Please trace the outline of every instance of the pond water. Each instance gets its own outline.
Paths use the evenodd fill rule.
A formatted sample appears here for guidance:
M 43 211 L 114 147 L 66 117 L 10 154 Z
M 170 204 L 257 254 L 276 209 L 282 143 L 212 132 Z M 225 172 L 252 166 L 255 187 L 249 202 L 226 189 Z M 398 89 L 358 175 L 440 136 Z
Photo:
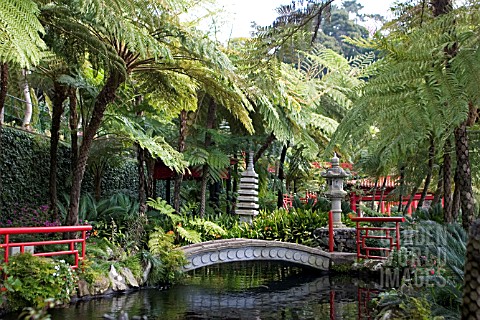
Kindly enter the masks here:
M 348 277 L 334 277 L 320 274 L 314 270 L 304 269 L 281 263 L 256 262 L 225 264 L 207 267 L 190 272 L 182 284 L 173 286 L 167 290 L 146 289 L 110 297 L 78 302 L 67 307 L 50 311 L 53 320 L 102 319 L 104 314 L 114 316 L 116 320 L 122 311 L 128 313 L 130 320 L 134 316 L 146 316 L 146 319 L 298 319 L 368 319 L 365 285 L 359 285 L 361 281 Z

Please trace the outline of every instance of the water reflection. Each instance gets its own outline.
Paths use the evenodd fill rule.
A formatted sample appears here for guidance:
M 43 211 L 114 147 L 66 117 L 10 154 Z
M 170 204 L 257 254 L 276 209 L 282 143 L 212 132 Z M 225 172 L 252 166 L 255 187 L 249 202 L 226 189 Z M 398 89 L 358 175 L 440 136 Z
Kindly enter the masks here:
M 249 262 L 211 266 L 191 272 L 183 284 L 163 291 L 148 289 L 107 298 L 76 303 L 68 308 L 53 310 L 52 319 L 76 320 L 81 319 L 101 319 L 103 314 L 118 315 L 122 310 L 128 312 L 130 317 L 144 315 L 151 319 L 318 319 L 364 319 L 367 311 L 365 301 L 358 302 L 358 297 L 364 299 L 356 279 L 345 277 L 331 277 L 319 274 L 313 270 L 307 270 L 284 264 L 261 262 Z M 361 308 L 362 315 L 359 315 L 359 305 Z

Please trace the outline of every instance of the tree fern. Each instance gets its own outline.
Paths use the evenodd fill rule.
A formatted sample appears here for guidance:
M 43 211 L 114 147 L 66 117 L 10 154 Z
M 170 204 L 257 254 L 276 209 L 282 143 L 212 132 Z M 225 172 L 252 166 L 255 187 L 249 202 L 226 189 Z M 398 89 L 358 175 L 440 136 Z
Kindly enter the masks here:
M 40 37 L 40 33 L 44 33 L 44 29 L 38 19 L 40 11 L 36 3 L 30 0 L 11 0 L 7 1 L 1 1 L 0 6 L 0 44 L 0 61 L 17 63 L 22 67 L 29 67 L 32 65 L 38 64 L 42 56 L 42 52 L 46 47 L 44 42 Z

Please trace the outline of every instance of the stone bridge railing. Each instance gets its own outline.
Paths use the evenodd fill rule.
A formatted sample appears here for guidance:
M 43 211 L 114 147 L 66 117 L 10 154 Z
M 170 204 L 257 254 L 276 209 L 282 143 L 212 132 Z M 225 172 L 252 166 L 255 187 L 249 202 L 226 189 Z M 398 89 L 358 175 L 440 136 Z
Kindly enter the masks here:
M 231 262 L 259 260 L 283 261 L 324 271 L 330 270 L 331 266 L 341 264 L 352 263 L 357 255 L 350 253 L 331 253 L 318 249 L 298 244 L 275 241 L 244 239 L 234 239 L 216 240 L 185 246 L 180 248 L 185 254 L 188 263 L 183 267 L 183 271 L 189 271 L 210 265 Z

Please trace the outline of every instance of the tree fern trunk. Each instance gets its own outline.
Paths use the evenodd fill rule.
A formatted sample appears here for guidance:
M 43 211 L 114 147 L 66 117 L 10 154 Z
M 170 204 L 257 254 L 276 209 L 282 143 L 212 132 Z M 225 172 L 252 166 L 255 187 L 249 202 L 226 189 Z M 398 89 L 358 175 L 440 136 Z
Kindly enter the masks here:
M 107 80 L 104 86 L 95 100 L 94 106 L 91 118 L 87 125 L 83 134 L 83 139 L 79 151 L 77 163 L 73 173 L 72 186 L 70 196 L 70 202 L 69 211 L 66 223 L 68 225 L 74 225 L 78 224 L 79 201 L 81 192 L 81 186 L 83 179 L 89 154 L 93 141 L 95 135 L 101 124 L 108 104 L 114 101 L 116 92 L 119 87 L 125 80 L 124 74 L 118 71 L 112 71 Z
M 211 145 L 212 139 L 211 135 L 208 131 L 209 129 L 213 129 L 215 125 L 217 105 L 215 101 L 212 98 L 208 106 L 207 119 L 206 127 L 207 131 L 205 135 L 205 140 L 204 144 L 206 149 Z M 208 164 L 203 165 L 201 185 L 201 200 L 199 212 L 202 219 L 205 215 L 206 209 L 206 198 L 207 186 L 209 178 L 209 168 Z
M 152 156 L 150 152 L 147 150 L 145 150 L 145 160 L 147 172 L 146 194 L 147 199 L 148 198 L 154 198 L 154 189 L 155 181 L 154 176 L 155 160 Z M 170 198 L 169 200 L 169 205 L 170 203 Z
M 102 178 L 102 171 L 104 170 L 103 165 L 105 165 L 101 162 L 99 163 L 94 165 L 93 171 L 94 179 L 94 195 L 96 202 L 100 201 L 102 192 L 101 182 Z
M 443 185 L 444 207 L 444 221 L 447 223 L 453 223 L 452 206 L 451 183 L 451 176 L 452 166 L 450 153 L 451 151 L 451 144 L 449 139 L 447 139 L 444 146 L 443 165 Z
M 460 191 L 460 200 L 462 212 L 462 225 L 467 231 L 474 218 L 474 201 L 471 176 L 468 143 L 468 137 L 466 128 L 467 126 L 467 121 L 466 121 L 456 128 L 454 133 L 455 137 L 455 147 L 457 159 L 458 174 L 455 176 L 459 179 L 454 183 L 459 185 Z
M 466 260 L 464 274 L 463 294 L 461 310 L 461 320 L 474 320 L 479 319 L 480 315 L 479 297 L 480 287 L 480 277 L 478 276 L 478 272 L 480 264 L 480 219 L 477 219 L 470 228 L 466 251 Z
M 375 200 L 375 198 L 377 190 L 378 183 L 378 179 L 376 179 L 374 185 L 372 193 L 372 201 L 370 205 L 370 209 L 373 210 L 374 210 Z
M 434 196 L 434 198 L 431 204 L 432 207 L 439 203 L 442 195 L 443 193 L 443 177 L 442 179 L 443 171 L 443 164 L 439 169 L 438 176 L 437 187 Z
M 187 133 L 187 114 L 186 110 L 182 110 L 179 116 L 180 120 L 179 132 L 178 145 L 178 149 L 179 153 L 183 153 L 185 149 L 186 143 L 185 144 Z M 183 173 L 177 173 L 175 177 L 174 190 L 174 208 L 179 214 L 180 210 L 181 190 L 183 178 Z
M 234 176 L 232 183 L 232 201 L 231 214 L 235 214 L 236 203 L 237 201 L 238 181 L 238 161 L 235 161 L 234 167 L 233 169 L 234 173 L 233 177 Z M 233 159 L 238 160 L 237 154 L 235 152 L 234 157 L 235 158 Z
M 0 65 L 0 115 L 3 115 L 5 102 L 7 94 L 8 78 L 8 64 L 4 63 Z M 2 150 L 2 142 L 3 120 L 3 116 L 0 120 L 0 163 L 2 163 L 1 158 L 3 153 Z M 0 195 L 3 193 L 3 187 L 1 169 L 0 172 Z M 3 203 L 1 197 L 0 198 L 0 212 L 2 212 L 3 207 Z
M 69 93 L 69 112 L 70 110 L 69 122 L 71 141 L 71 164 L 72 172 L 76 165 L 78 157 L 78 125 L 79 119 L 78 121 L 77 103 L 76 88 L 70 88 Z
M 50 165 L 49 186 L 50 208 L 51 213 L 54 219 L 58 218 L 57 199 L 57 177 L 58 159 L 57 155 L 58 151 L 59 135 L 61 121 L 61 117 L 64 111 L 63 103 L 67 97 L 67 88 L 56 81 L 54 83 L 54 91 L 52 100 L 53 104 L 51 128 L 50 145 Z
M 144 154 L 145 150 L 137 143 L 136 142 L 137 156 L 137 161 L 138 179 L 139 183 L 138 192 L 139 210 L 139 214 L 145 214 L 146 210 L 147 210 L 146 199 L 146 186 L 144 164 L 145 160 L 144 158 Z
M 202 219 L 205 215 L 206 209 L 206 196 L 208 180 L 208 166 L 204 164 L 203 168 L 201 184 L 201 199 L 199 213 L 199 214 Z
M 403 215 L 406 215 L 408 213 L 408 209 L 410 206 L 418 190 L 419 186 L 418 184 L 416 185 L 415 185 L 410 194 L 410 196 L 406 205 L 404 209 L 403 210 Z
M 279 188 L 277 194 L 277 208 L 282 208 L 283 206 L 283 192 L 284 194 L 283 182 L 285 177 L 284 174 L 284 165 L 286 157 L 286 155 L 288 147 L 288 141 L 283 147 L 281 153 L 279 165 L 279 174 L 278 172 Z
M 430 185 L 433 172 L 433 168 L 435 155 L 435 146 L 433 136 L 432 134 L 430 137 L 429 155 L 428 164 L 428 169 L 426 179 L 425 177 L 424 187 L 416 209 L 422 208 L 423 206 L 424 201 L 428 192 L 428 189 Z
M 4 63 L 0 64 L 0 113 L 2 116 L 0 119 L 0 125 L 3 125 L 4 121 L 3 115 L 4 113 L 4 107 L 6 99 L 7 94 L 8 80 L 8 65 L 7 63 Z
M 384 177 L 384 178 L 381 188 L 381 193 L 379 203 L 377 207 L 377 212 L 381 212 L 380 211 L 384 196 L 386 183 L 387 179 L 387 177 Z
M 263 154 L 276 139 L 276 138 L 273 132 L 268 136 L 268 137 L 265 142 L 256 153 L 253 160 L 254 164 L 260 159 Z
M 456 222 L 458 221 L 458 217 L 460 213 L 461 205 L 461 195 L 460 184 L 456 183 L 455 184 L 453 193 L 452 208 L 452 221 Z M 458 181 L 458 166 L 455 174 L 454 177 L 454 181 Z
M 22 125 L 22 127 L 28 130 L 31 130 L 31 120 L 33 112 L 33 107 L 27 77 L 27 71 L 24 69 L 22 69 L 22 78 L 20 83 L 20 87 L 24 95 L 25 103 L 25 110 L 24 117 Z
M 405 184 L 405 169 L 406 168 L 402 167 L 400 169 L 400 187 L 399 185 L 400 190 L 399 199 L 398 212 L 402 212 L 403 193 L 403 189 Z

